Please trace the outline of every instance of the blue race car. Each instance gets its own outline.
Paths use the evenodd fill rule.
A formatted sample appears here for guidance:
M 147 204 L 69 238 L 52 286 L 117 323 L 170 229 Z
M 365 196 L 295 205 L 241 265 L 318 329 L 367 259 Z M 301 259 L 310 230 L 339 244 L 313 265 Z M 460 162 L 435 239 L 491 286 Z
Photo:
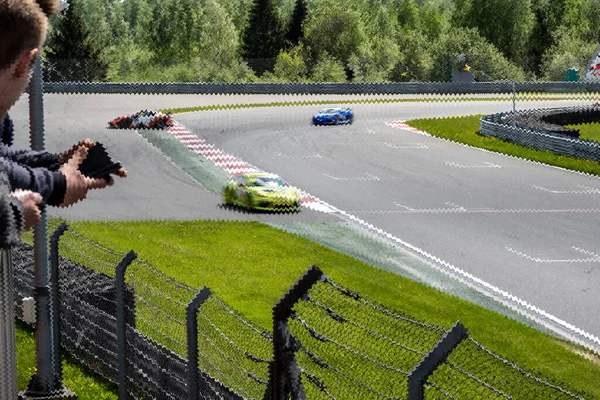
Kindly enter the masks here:
M 322 125 L 345 124 L 352 124 L 354 115 L 350 108 L 340 107 L 333 108 L 327 108 L 320 111 L 314 115 L 312 120 L 314 125 Z

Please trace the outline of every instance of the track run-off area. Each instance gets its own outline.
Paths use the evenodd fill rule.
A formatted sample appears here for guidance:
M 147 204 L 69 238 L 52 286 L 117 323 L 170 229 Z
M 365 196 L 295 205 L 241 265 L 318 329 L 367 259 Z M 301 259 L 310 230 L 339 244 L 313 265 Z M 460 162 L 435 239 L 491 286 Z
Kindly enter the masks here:
M 512 110 L 511 101 L 366 103 L 350 105 L 356 115 L 352 125 L 321 127 L 311 126 L 311 117 L 321 106 L 245 108 L 175 114 L 181 139 L 202 141 L 256 169 L 276 173 L 305 193 L 305 208 L 298 214 L 254 214 L 223 208 L 220 194 L 211 193 L 158 151 L 135 130 L 107 130 L 109 119 L 143 110 L 220 104 L 263 103 L 290 100 L 339 100 L 342 107 L 350 96 L 261 96 L 45 94 L 46 150 L 60 151 L 86 136 L 104 144 L 114 159 L 122 162 L 130 176 L 109 189 L 90 193 L 85 202 L 66 209 L 51 209 L 50 214 L 77 220 L 149 220 L 170 219 L 255 220 L 268 223 L 324 222 L 347 221 L 435 264 L 446 273 L 532 317 L 548 327 L 559 326 L 600 350 L 600 270 L 600 182 L 598 178 L 452 143 L 407 128 L 402 121 L 420 118 L 484 114 Z M 29 123 L 27 95 L 9 112 L 15 123 L 18 147 L 28 147 Z M 591 103 L 583 101 L 518 101 L 517 110 Z

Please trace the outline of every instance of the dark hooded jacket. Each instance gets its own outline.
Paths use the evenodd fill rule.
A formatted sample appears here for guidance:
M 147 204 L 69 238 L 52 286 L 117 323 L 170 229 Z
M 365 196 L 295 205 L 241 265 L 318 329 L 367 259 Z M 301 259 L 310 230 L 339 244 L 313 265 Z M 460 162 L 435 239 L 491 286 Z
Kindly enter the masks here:
M 12 191 L 7 175 L 0 170 L 0 249 L 6 250 L 20 243 L 23 232 L 23 207 L 20 201 L 7 195 Z
M 0 170 L 5 173 L 13 190 L 18 189 L 35 191 L 40 194 L 48 205 L 57 206 L 63 202 L 66 190 L 66 177 L 58 170 L 60 166 L 58 161 L 59 155 L 46 152 L 16 149 L 12 147 L 14 132 L 13 122 L 7 114 L 0 122 Z
M 16 189 L 29 190 L 39 193 L 48 205 L 58 206 L 63 202 L 66 189 L 66 180 L 63 174 L 58 171 L 60 167 L 57 154 L 16 149 L 12 147 L 14 136 L 14 128 L 12 120 L 7 114 L 0 122 L 0 249 L 8 249 L 20 243 L 24 227 L 23 207 L 20 201 L 7 195 Z

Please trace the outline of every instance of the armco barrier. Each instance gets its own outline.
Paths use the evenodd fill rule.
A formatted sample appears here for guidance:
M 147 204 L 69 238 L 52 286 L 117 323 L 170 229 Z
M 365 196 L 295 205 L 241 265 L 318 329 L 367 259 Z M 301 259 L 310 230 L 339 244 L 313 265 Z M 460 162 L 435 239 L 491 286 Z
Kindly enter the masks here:
M 87 82 L 44 82 L 44 93 L 103 93 L 126 94 L 349 94 L 480 94 L 513 93 L 513 81 L 498 81 L 493 82 L 458 83 L 440 82 L 353 83 L 161 83 L 109 83 Z M 556 93 L 569 92 L 573 93 L 600 92 L 600 83 L 572 82 L 514 82 L 514 89 L 518 92 L 545 92 Z
M 519 118 L 513 119 L 513 112 L 506 112 L 482 117 L 480 121 L 480 133 L 485 136 L 493 137 L 543 151 L 549 151 L 558 154 L 581 159 L 585 159 L 600 162 L 600 143 L 583 139 L 570 137 L 569 135 L 550 131 L 543 128 L 529 127 L 519 124 Z M 569 108 L 569 114 L 576 110 L 581 112 L 583 117 L 588 109 L 595 108 L 585 107 Z M 521 114 L 536 111 L 524 111 L 516 114 Z

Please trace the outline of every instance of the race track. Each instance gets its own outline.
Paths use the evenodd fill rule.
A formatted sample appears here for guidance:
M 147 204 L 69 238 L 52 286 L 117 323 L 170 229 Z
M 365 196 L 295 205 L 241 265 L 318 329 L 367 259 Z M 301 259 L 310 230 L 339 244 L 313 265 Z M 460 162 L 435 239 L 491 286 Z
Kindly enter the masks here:
M 600 249 L 598 245 L 600 206 L 600 181 L 595 178 L 474 149 L 411 132 L 386 126 L 386 122 L 424 117 L 491 113 L 511 109 L 508 102 L 405 103 L 353 105 L 356 116 L 354 125 L 333 127 L 312 127 L 309 118 L 319 106 L 264 108 L 189 113 L 175 116 L 178 122 L 217 147 L 266 171 L 277 173 L 300 188 L 336 207 L 360 218 L 596 336 L 600 336 L 600 320 L 594 317 L 600 314 Z M 143 109 L 201 104 L 200 96 L 45 95 L 47 148 L 53 151 L 65 148 L 78 139 L 88 136 L 105 144 L 115 159 L 122 160 L 131 176 L 108 190 L 92 193 L 86 202 L 66 210 L 52 210 L 53 214 L 78 219 L 228 219 L 272 221 L 287 220 L 324 221 L 335 220 L 336 216 L 305 209 L 300 214 L 284 215 L 246 214 L 219 208 L 219 195 L 209 193 L 159 153 L 134 131 L 106 130 L 106 122 L 111 118 Z M 11 113 L 20 132 L 28 134 L 27 103 L 25 96 Z M 519 109 L 551 106 L 548 102 L 519 103 Z M 557 101 L 552 106 L 571 105 L 576 103 Z M 27 145 L 26 137 L 21 136 L 17 144 Z

